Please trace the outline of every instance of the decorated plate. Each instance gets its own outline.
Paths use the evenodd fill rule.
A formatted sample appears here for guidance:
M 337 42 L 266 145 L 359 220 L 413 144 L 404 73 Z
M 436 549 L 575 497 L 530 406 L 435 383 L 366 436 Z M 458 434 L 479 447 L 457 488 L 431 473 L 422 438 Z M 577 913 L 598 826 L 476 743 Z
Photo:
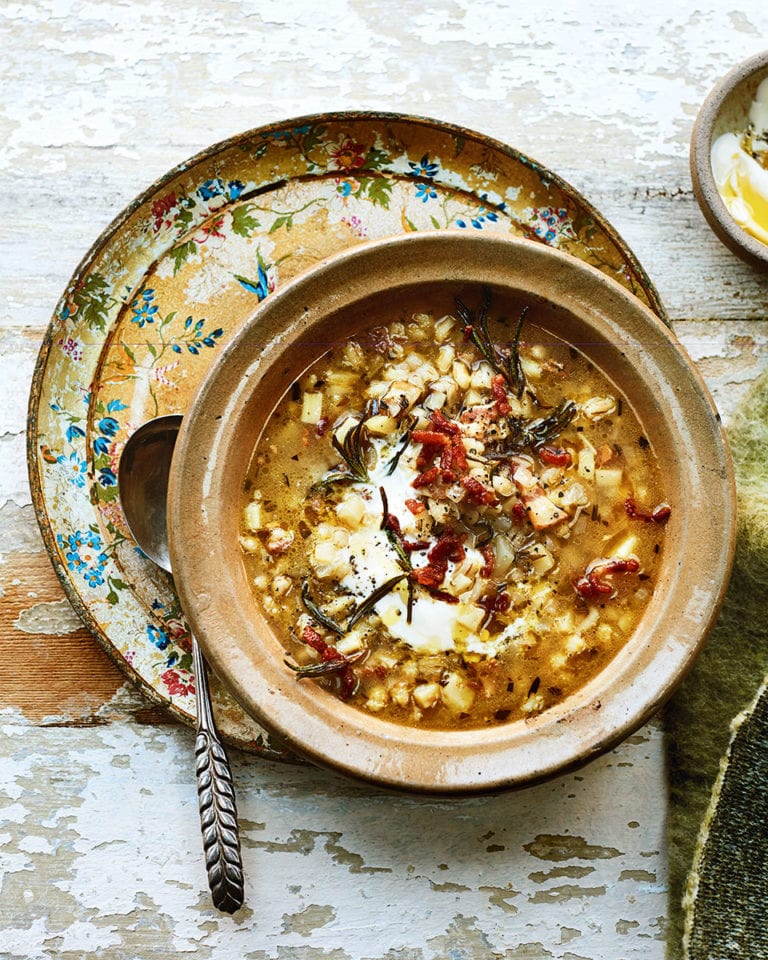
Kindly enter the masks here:
M 117 464 L 126 438 L 145 421 L 159 414 L 184 412 L 204 373 L 247 317 L 277 287 L 341 248 L 402 232 L 438 229 L 496 232 L 554 246 L 602 269 L 664 317 L 657 293 L 630 250 L 591 205 L 559 177 L 509 147 L 478 134 L 435 121 L 389 114 L 342 113 L 307 117 L 250 131 L 206 150 L 164 176 L 122 212 L 88 252 L 59 301 L 40 351 L 30 398 L 28 453 L 33 500 L 48 552 L 72 604 L 113 660 L 147 695 L 184 721 L 194 722 L 194 686 L 189 635 L 171 579 L 145 558 L 125 527 L 117 492 Z M 272 758 L 289 758 L 214 680 L 213 693 L 221 734 L 238 746 Z

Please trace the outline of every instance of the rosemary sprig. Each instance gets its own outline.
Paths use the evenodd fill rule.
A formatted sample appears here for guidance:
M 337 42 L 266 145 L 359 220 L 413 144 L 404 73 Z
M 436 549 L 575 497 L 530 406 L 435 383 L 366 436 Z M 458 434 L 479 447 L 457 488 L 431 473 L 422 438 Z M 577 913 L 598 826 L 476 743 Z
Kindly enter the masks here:
M 519 451 L 527 447 L 535 448 L 553 440 L 563 432 L 576 415 L 577 409 L 576 405 L 571 399 L 563 399 L 553 411 L 548 416 L 534 420 L 526 420 L 519 418 L 509 418 L 509 422 L 512 429 L 511 443 L 512 451 Z
M 301 594 L 301 600 L 306 609 L 313 618 L 324 627 L 340 636 L 344 634 L 345 630 L 318 607 L 309 595 L 309 583 L 305 580 L 302 587 Z
M 340 455 L 348 467 L 351 477 L 360 482 L 369 482 L 370 479 L 365 461 L 365 444 L 368 438 L 367 430 L 364 416 L 359 421 L 350 429 L 346 432 L 343 441 L 339 441 L 335 432 L 332 438 L 332 444 L 334 448 Z M 337 479 L 346 476 L 346 474 L 338 474 Z
M 294 672 L 298 679 L 315 678 L 326 676 L 340 672 L 361 659 L 368 652 L 365 648 L 351 655 L 301 666 L 296 665 L 287 660 L 283 662 Z
M 411 417 L 402 435 L 398 441 L 396 451 L 386 465 L 385 476 L 391 476 L 397 467 L 401 457 L 408 445 L 410 441 L 412 429 L 415 422 L 415 418 Z
M 364 600 L 355 609 L 347 622 L 347 630 L 349 630 L 364 616 L 372 610 L 376 603 L 392 590 L 396 585 L 408 576 L 408 573 L 404 572 L 391 577 L 377 588 Z
M 520 339 L 523 326 L 528 310 L 527 305 L 521 312 L 509 352 L 502 352 L 492 340 L 488 326 L 488 314 L 490 306 L 490 291 L 486 288 L 483 293 L 483 299 L 476 321 L 473 317 L 472 313 L 459 298 L 455 298 L 457 313 L 465 328 L 465 335 L 477 348 L 483 357 L 495 371 L 503 376 L 518 399 L 522 397 L 526 385 L 526 381 L 519 353 Z

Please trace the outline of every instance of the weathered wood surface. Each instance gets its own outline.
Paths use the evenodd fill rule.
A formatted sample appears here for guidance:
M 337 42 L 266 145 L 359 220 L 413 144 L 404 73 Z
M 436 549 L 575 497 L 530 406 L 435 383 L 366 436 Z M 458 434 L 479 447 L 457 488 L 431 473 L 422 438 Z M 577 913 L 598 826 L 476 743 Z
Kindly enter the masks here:
M 687 155 L 694 114 L 713 81 L 731 65 L 767 45 L 768 7 L 754 0 L 734 6 L 713 0 L 684 11 L 654 0 L 633 14 L 610 5 L 561 0 L 544 9 L 476 0 L 406 6 L 380 0 L 265 2 L 10 2 L 0 5 L 0 191 L 5 207 L 0 229 L 0 957 L 145 958 L 192 951 L 217 958 L 562 958 L 657 958 L 663 956 L 666 880 L 664 775 L 659 727 L 652 723 L 620 748 L 576 774 L 513 796 L 447 803 L 384 796 L 313 770 L 234 757 L 244 838 L 248 907 L 233 919 L 216 916 L 209 907 L 197 825 L 191 735 L 134 692 L 72 613 L 44 552 L 31 506 L 25 463 L 26 402 L 35 357 L 54 305 L 81 256 L 111 219 L 152 180 L 208 144 L 264 122 L 331 109 L 378 109 L 432 116 L 498 137 L 559 172 L 613 222 L 654 280 L 685 346 L 699 365 L 726 419 L 752 379 L 768 365 L 768 280 L 736 260 L 709 232 L 691 194 Z

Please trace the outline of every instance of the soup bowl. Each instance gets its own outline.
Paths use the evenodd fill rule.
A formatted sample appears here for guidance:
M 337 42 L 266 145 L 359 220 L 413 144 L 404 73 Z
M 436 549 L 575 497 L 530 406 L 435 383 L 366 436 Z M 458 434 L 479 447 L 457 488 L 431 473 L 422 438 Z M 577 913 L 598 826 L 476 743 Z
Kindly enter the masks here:
M 184 419 L 173 459 L 169 489 L 168 530 L 176 584 L 182 606 L 210 664 L 244 709 L 300 756 L 379 787 L 441 795 L 470 794 L 528 785 L 582 764 L 619 742 L 652 716 L 674 690 L 692 664 L 719 609 L 732 562 L 735 531 L 735 497 L 731 464 L 719 419 L 704 383 L 668 328 L 638 300 L 605 274 L 563 253 L 526 240 L 437 232 L 398 237 L 365 244 L 325 261 L 264 301 L 211 368 Z M 286 665 L 286 651 L 248 577 L 240 543 L 244 483 L 257 443 L 275 406 L 309 366 L 332 345 L 381 321 L 433 305 L 441 312 L 459 292 L 468 302 L 487 287 L 498 303 L 527 304 L 540 326 L 585 353 L 610 379 L 631 406 L 661 466 L 666 500 L 671 504 L 653 594 L 634 632 L 607 665 L 573 694 L 537 715 L 474 729 L 429 729 L 394 722 L 344 702 L 313 680 L 299 680 Z

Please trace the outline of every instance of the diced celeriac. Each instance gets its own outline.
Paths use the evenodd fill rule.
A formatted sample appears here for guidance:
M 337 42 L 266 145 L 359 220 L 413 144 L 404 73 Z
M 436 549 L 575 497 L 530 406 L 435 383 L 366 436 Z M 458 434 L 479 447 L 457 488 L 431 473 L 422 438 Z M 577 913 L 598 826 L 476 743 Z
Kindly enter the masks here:
M 305 391 L 302 398 L 302 403 L 301 420 L 303 424 L 316 425 L 322 417 L 323 407 L 323 394 L 320 392 L 313 392 Z

